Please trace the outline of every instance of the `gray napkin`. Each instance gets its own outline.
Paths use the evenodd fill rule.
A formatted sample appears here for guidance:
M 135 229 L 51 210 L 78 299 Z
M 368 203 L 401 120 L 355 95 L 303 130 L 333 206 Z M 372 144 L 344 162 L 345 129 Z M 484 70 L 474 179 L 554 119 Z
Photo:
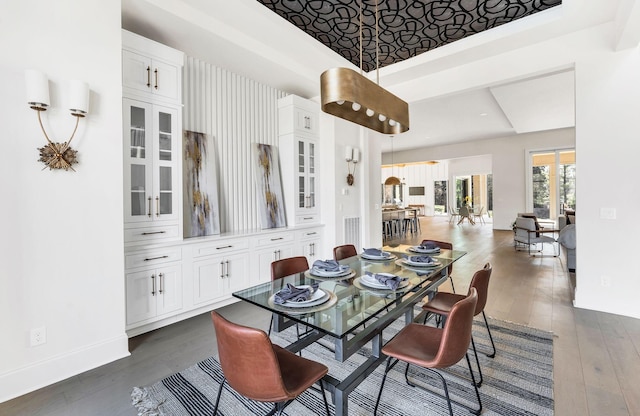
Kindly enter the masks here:
M 420 244 L 420 246 L 421 248 L 429 250 L 433 250 L 440 247 L 434 242 L 432 241 L 425 241 Z
M 414 255 L 412 256 L 407 256 L 406 258 L 412 262 L 419 263 L 426 263 L 424 264 L 434 263 L 435 261 L 431 256 L 425 255 Z
M 367 248 L 369 249 L 364 249 L 364 254 L 366 254 L 370 256 L 373 256 L 380 257 L 384 255 L 382 250 L 374 248 Z
M 331 260 L 317 260 L 312 264 L 312 269 L 315 269 L 326 272 L 343 272 L 348 270 L 350 266 L 338 264 L 338 261 L 330 259 Z
M 283 288 L 274 295 L 274 303 L 278 304 L 282 304 L 286 302 L 301 302 L 309 300 L 318 287 L 318 283 L 314 283 L 311 287 L 297 287 L 294 285 L 287 283 L 287 287 Z
M 366 275 L 374 277 L 379 283 L 386 285 L 389 289 L 393 290 L 397 290 L 397 289 L 401 282 L 408 280 L 407 278 L 402 278 L 398 276 L 394 275 L 375 274 L 367 271 Z

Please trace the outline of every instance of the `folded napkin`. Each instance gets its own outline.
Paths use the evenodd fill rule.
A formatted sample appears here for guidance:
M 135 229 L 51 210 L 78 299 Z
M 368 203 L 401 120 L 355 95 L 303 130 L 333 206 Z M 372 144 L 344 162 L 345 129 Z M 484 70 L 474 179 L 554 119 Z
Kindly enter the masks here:
M 415 255 L 411 256 L 406 257 L 409 261 L 417 263 L 424 263 L 428 264 L 430 263 L 434 263 L 435 261 L 431 256 L 425 255 Z
M 435 242 L 431 241 L 424 241 L 420 244 L 419 248 L 420 247 L 423 249 L 433 250 L 434 249 L 439 248 L 439 247 Z
M 374 248 L 367 248 L 369 249 L 364 249 L 364 254 L 366 254 L 370 256 L 374 256 L 379 257 L 384 256 L 384 252 L 382 250 Z
M 278 304 L 282 304 L 286 302 L 301 302 L 309 300 L 318 287 L 318 283 L 314 283 L 311 287 L 297 287 L 294 285 L 287 283 L 287 287 L 283 288 L 274 295 L 274 303 Z
M 402 278 L 398 276 L 394 275 L 389 275 L 383 274 L 373 273 L 366 271 L 366 275 L 374 277 L 376 281 L 387 286 L 390 290 L 396 290 L 401 282 L 408 280 L 407 278 Z
M 342 265 L 338 263 L 338 261 L 330 259 L 331 260 L 317 260 L 312 264 L 312 269 L 315 269 L 326 272 L 344 272 L 349 269 L 349 265 Z

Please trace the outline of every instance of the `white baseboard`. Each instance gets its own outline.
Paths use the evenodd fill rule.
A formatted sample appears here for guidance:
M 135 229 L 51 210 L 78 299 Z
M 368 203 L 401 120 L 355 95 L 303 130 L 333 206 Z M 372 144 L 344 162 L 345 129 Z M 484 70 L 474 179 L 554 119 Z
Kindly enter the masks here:
M 36 390 L 119 359 L 129 356 L 128 345 L 128 338 L 124 332 L 119 336 L 90 345 L 31 364 L 0 375 L 0 403 Z

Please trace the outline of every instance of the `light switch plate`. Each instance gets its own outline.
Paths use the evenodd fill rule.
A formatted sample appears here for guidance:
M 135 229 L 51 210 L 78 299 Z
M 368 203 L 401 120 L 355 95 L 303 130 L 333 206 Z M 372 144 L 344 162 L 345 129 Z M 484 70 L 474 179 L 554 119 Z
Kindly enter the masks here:
M 613 208 L 604 207 L 600 208 L 600 218 L 602 219 L 615 220 L 616 218 L 616 208 Z

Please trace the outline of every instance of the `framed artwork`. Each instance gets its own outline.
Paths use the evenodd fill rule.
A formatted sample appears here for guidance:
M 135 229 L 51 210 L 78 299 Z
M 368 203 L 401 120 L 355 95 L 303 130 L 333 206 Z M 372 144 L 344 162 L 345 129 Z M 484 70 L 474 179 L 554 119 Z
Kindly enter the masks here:
M 220 234 L 217 177 L 213 137 L 204 133 L 189 131 L 184 131 L 183 138 L 184 159 L 183 164 L 184 210 L 184 237 L 192 237 Z
M 255 165 L 254 173 L 258 198 L 261 225 L 263 229 L 285 227 L 286 223 L 283 194 L 278 154 L 276 146 L 255 143 L 252 147 L 252 158 Z

